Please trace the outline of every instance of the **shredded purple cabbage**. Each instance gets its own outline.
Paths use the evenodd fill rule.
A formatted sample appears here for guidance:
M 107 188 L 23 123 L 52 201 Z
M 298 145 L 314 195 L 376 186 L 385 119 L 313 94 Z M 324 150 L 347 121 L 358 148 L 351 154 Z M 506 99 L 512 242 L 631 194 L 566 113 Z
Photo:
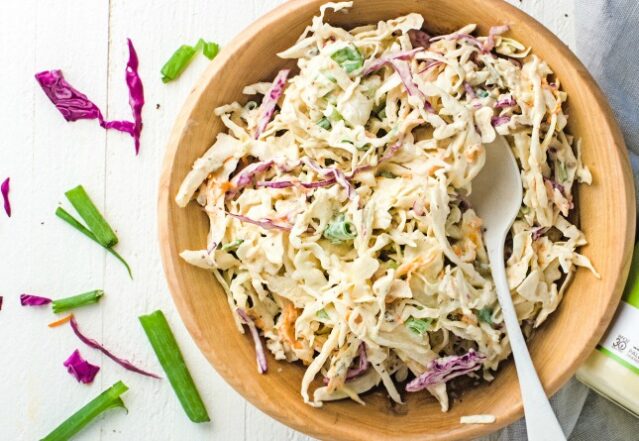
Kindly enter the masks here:
M 485 53 L 487 53 L 493 50 L 495 46 L 495 37 L 504 33 L 509 30 L 509 26 L 505 25 L 500 26 L 494 26 L 490 28 L 488 36 L 484 43 L 482 51 Z
M 493 116 L 491 119 L 491 123 L 493 127 L 497 127 L 501 125 L 506 124 L 510 121 L 511 117 L 509 116 Z
M 289 231 L 293 228 L 291 226 L 285 225 L 276 224 L 273 220 L 267 219 L 255 220 L 243 215 L 227 212 L 226 214 L 243 222 L 250 223 L 259 226 L 264 229 L 269 230 L 275 229 L 285 231 Z
M 242 189 L 250 185 L 254 182 L 256 175 L 263 173 L 269 170 L 274 163 L 271 159 L 270 161 L 263 161 L 250 164 L 237 174 L 231 181 L 233 185 L 233 189 L 227 193 L 227 197 L 231 198 L 237 194 Z
M 358 349 L 358 364 L 349 368 L 346 374 L 345 379 L 346 382 L 350 381 L 360 376 L 366 372 L 370 365 L 367 358 L 366 344 L 362 342 Z M 325 385 L 330 381 L 328 377 L 324 377 L 323 381 Z
M 469 98 L 474 99 L 478 98 L 474 90 L 471 85 L 467 82 L 464 82 L 463 85 L 465 91 Z
M 236 311 L 238 315 L 244 324 L 248 326 L 255 345 L 257 364 L 258 372 L 262 374 L 266 373 L 267 369 L 267 361 L 265 352 L 259 334 L 255 325 L 253 321 L 246 313 L 242 308 L 237 308 Z
M 261 181 L 256 184 L 257 187 L 275 188 L 277 189 L 288 188 L 293 186 L 296 184 L 292 181 L 288 180 L 283 180 L 285 181 Z
M 288 69 L 284 69 L 279 71 L 272 84 L 271 88 L 265 96 L 259 110 L 260 117 L 254 137 L 256 140 L 262 134 L 271 120 L 275 112 L 277 102 L 283 93 L 290 70 Z
M 433 360 L 428 366 L 425 372 L 407 384 L 405 388 L 407 392 L 416 392 L 424 389 L 429 386 L 447 382 L 454 378 L 465 375 L 480 369 L 486 356 L 472 349 L 462 356 L 449 356 Z
M 324 168 L 308 157 L 301 159 L 306 165 L 322 176 L 331 176 L 333 177 L 323 181 L 319 181 L 319 183 L 311 183 L 315 187 L 304 187 L 309 188 L 314 188 L 318 186 L 324 186 L 329 185 L 335 182 L 344 187 L 350 200 L 354 200 L 357 196 L 354 188 L 349 181 L 344 173 L 340 170 L 334 167 Z
M 494 107 L 500 109 L 502 109 L 516 106 L 517 104 L 513 97 L 512 96 L 508 96 L 508 97 L 497 100 L 497 101 Z
M 142 109 L 145 103 L 143 85 L 140 77 L 138 73 L 138 66 L 139 62 L 137 54 L 131 40 L 127 38 L 129 53 L 129 58 L 126 69 L 125 77 L 129 92 L 129 101 L 134 121 L 133 132 L 129 132 L 134 139 L 136 154 L 139 154 L 140 146 L 140 137 L 142 129 Z
M 4 180 L 0 186 L 0 191 L 2 195 L 5 213 L 10 217 L 12 212 L 11 207 L 9 196 L 10 190 L 10 179 L 9 177 Z
M 71 317 L 70 321 L 70 325 L 73 331 L 78 338 L 89 347 L 99 350 L 112 360 L 126 369 L 143 375 L 158 379 L 161 379 L 158 375 L 148 372 L 136 367 L 130 362 L 124 359 L 118 357 L 95 340 L 89 338 L 82 334 L 74 317 Z
M 126 70 L 126 80 L 129 91 L 129 100 L 132 110 L 134 121 L 106 121 L 100 109 L 84 94 L 76 89 L 67 82 L 60 70 L 53 70 L 37 73 L 35 77 L 45 93 L 67 121 L 71 122 L 83 119 L 97 119 L 101 127 L 105 129 L 112 129 L 126 133 L 134 137 L 136 155 L 139 151 L 139 140 L 142 127 L 141 112 L 144 102 L 143 85 L 137 72 L 138 60 L 132 41 L 128 40 L 129 52 L 129 59 Z
M 71 375 L 75 377 L 77 381 L 86 384 L 91 384 L 101 367 L 92 364 L 87 361 L 80 355 L 79 350 L 76 349 L 63 364 Z
M 42 306 L 50 304 L 52 301 L 52 299 L 40 296 L 27 294 L 20 294 L 20 302 L 22 306 Z
M 444 64 L 442 61 L 436 60 L 431 60 L 431 61 L 427 63 L 425 67 L 420 71 L 418 72 L 419 74 L 423 73 L 432 68 L 436 66 Z
M 426 49 L 430 46 L 430 36 L 425 32 L 421 30 L 412 29 L 408 31 L 409 38 L 413 48 L 417 48 L 420 47 Z
M 424 50 L 421 46 L 416 48 L 408 51 L 403 51 L 392 53 L 374 60 L 365 69 L 361 75 L 366 76 L 380 69 L 384 66 L 388 64 L 393 60 L 410 60 L 415 54 Z
M 402 146 L 402 142 L 398 141 L 387 149 L 387 150 L 384 154 L 380 159 L 379 163 L 385 162 L 386 161 L 390 159 L 400 150 Z
M 541 238 L 549 229 L 548 227 L 538 227 L 532 230 L 532 240 L 535 241 Z

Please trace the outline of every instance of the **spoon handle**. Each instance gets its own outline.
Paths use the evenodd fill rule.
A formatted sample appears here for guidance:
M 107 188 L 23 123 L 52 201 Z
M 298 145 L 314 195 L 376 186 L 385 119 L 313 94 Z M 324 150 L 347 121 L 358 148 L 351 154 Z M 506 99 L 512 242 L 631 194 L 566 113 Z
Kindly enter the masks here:
M 492 249 L 488 249 L 491 270 L 496 289 L 499 302 L 501 306 L 508 336 L 514 359 L 519 380 L 529 441 L 566 441 L 565 436 L 547 397 L 533 364 L 517 318 L 507 281 L 503 257 L 504 246 L 501 240 L 499 245 Z

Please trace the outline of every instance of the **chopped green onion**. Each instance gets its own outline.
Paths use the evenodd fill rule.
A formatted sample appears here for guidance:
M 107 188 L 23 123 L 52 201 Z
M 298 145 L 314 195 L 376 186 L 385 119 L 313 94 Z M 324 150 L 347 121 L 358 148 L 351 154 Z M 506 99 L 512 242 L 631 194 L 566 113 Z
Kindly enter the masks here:
M 164 65 L 161 70 L 162 80 L 165 83 L 169 82 L 178 78 L 190 63 L 196 52 L 201 51 L 208 59 L 212 60 L 219 52 L 220 48 L 218 44 L 213 42 L 207 42 L 201 38 L 195 46 L 181 45 Z
M 110 248 L 118 243 L 118 239 L 115 233 L 94 204 L 83 187 L 80 185 L 75 188 L 66 192 L 66 197 L 76 210 L 80 216 L 85 222 L 88 228 L 94 235 L 97 241 L 105 248 Z
M 396 269 L 400 266 L 399 265 L 396 261 L 390 260 L 387 265 L 389 269 Z
M 174 336 L 162 311 L 158 310 L 150 314 L 139 317 L 140 322 L 182 406 L 190 420 L 194 422 L 206 422 L 210 421 L 207 411 L 184 360 Z
M 335 61 L 348 73 L 350 73 L 362 67 L 364 63 L 364 59 L 360 52 L 355 47 L 349 46 L 338 50 L 331 55 L 331 58 Z
M 113 248 L 109 248 L 105 247 L 100 243 L 92 232 L 83 225 L 64 209 L 60 207 L 58 207 L 55 212 L 56 216 L 68 223 L 71 226 L 89 238 L 105 248 L 108 252 L 118 259 L 125 267 L 130 277 L 132 278 L 132 272 L 128 264 Z
M 201 50 L 204 56 L 210 60 L 213 60 L 217 55 L 219 53 L 220 47 L 217 43 L 213 42 L 207 42 L 203 39 L 201 37 L 195 47 L 196 52 L 197 51 Z
M 327 227 L 323 232 L 323 236 L 335 244 L 354 239 L 357 235 L 356 229 L 353 223 L 346 220 L 344 214 L 341 214 L 331 223 Z
M 102 413 L 110 409 L 120 407 L 127 410 L 120 396 L 128 390 L 128 386 L 119 381 L 103 392 L 75 413 L 61 424 L 49 434 L 39 441 L 66 441 L 76 434 L 98 416 Z
M 52 301 L 52 308 L 54 313 L 60 313 L 79 307 L 91 304 L 97 303 L 104 294 L 104 290 L 96 290 L 77 295 Z
M 393 179 L 397 177 L 397 176 L 392 173 L 388 171 L 381 171 L 378 175 L 386 178 Z
M 479 320 L 488 324 L 491 325 L 493 324 L 492 315 L 492 309 L 488 307 L 485 307 L 480 310 L 477 313 Z
M 359 146 L 356 146 L 357 150 L 363 151 L 367 151 L 371 146 L 371 144 L 370 143 L 366 143 Z
M 557 177 L 560 183 L 561 182 L 566 182 L 568 178 L 568 176 L 566 168 L 564 164 L 560 162 L 558 162 L 556 167 L 557 173 Z
M 327 117 L 322 117 L 317 123 L 318 126 L 326 130 L 330 130 L 331 128 L 331 123 Z
M 253 110 L 254 110 L 259 107 L 259 106 L 256 101 L 249 101 L 245 104 L 245 108 L 250 111 Z
M 409 318 L 405 323 L 406 327 L 411 331 L 416 334 L 420 335 L 424 335 L 428 330 L 431 326 L 433 321 L 432 319 L 418 319 L 413 317 L 409 317 Z
M 319 318 L 327 320 L 331 317 L 328 316 L 328 314 L 325 309 L 322 309 L 316 312 L 316 316 Z
M 335 108 L 333 108 L 331 113 L 328 118 L 329 118 L 330 121 L 337 121 L 344 120 L 344 118 L 339 111 Z
M 238 248 L 244 241 L 243 239 L 238 239 L 234 241 L 226 244 L 221 247 L 221 251 L 236 251 Z
M 477 95 L 481 98 L 485 98 L 489 96 L 489 92 L 483 89 L 477 89 Z

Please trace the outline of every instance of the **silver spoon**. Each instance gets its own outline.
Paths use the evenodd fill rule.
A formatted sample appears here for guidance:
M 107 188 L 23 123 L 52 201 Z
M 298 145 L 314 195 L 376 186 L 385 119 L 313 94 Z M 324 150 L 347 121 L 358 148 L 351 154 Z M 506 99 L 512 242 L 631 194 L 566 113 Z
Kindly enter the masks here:
M 513 154 L 505 139 L 498 135 L 494 142 L 486 145 L 486 162 L 484 167 L 472 183 L 471 203 L 474 209 L 483 220 L 485 231 L 484 238 L 490 262 L 490 266 L 512 351 L 519 380 L 529 441 L 561 441 L 566 439 L 547 397 L 534 367 L 516 315 L 506 277 L 504 258 L 504 244 L 506 236 L 516 217 L 522 203 L 522 189 L 520 171 Z

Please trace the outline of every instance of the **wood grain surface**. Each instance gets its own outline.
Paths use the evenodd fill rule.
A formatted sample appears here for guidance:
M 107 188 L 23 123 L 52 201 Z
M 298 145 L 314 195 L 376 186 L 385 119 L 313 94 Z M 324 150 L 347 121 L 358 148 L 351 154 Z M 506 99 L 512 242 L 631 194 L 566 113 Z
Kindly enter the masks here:
M 132 388 L 124 397 L 130 413 L 112 411 L 74 438 L 80 441 L 149 439 L 156 440 L 308 441 L 312 439 L 282 425 L 247 402 L 220 377 L 193 343 L 174 308 L 162 272 L 156 235 L 156 193 L 166 142 L 178 112 L 208 62 L 200 56 L 177 82 L 163 85 L 158 70 L 177 46 L 205 37 L 225 45 L 255 19 L 279 5 L 284 0 L 242 0 L 222 3 L 218 0 L 59 0 L 0 1 L 0 53 L 4 61 L 0 99 L 0 177 L 12 176 L 14 215 L 10 221 L 0 214 L 0 295 L 5 297 L 0 317 L 0 440 L 25 441 L 36 440 L 113 382 L 121 379 Z M 136 318 L 159 307 L 166 312 L 214 422 L 208 425 L 194 425 L 186 419 L 167 381 L 154 381 L 128 372 L 79 343 L 68 328 L 48 329 L 45 324 L 54 318 L 49 312 L 20 308 L 17 298 L 22 291 L 57 297 L 102 287 L 108 291 L 100 305 L 77 312 L 78 320 L 86 333 L 108 345 L 112 350 L 152 370 L 160 369 Z M 141 156 L 135 159 L 130 138 L 117 133 L 106 134 L 92 122 L 65 123 L 35 83 L 32 74 L 45 69 L 62 68 L 69 82 L 90 96 L 112 118 L 127 118 L 129 114 L 127 91 L 123 79 L 127 37 L 131 37 L 137 49 L 147 98 Z M 80 182 L 84 185 L 121 236 L 120 251 L 129 259 L 136 274 L 131 282 L 120 266 L 97 247 L 54 218 L 53 211 L 63 199 L 63 192 Z M 571 47 L 575 39 L 573 23 L 574 0 L 509 0 L 514 5 L 534 16 Z M 78 385 L 65 371 L 61 362 L 77 347 L 85 357 L 102 368 L 93 386 Z

